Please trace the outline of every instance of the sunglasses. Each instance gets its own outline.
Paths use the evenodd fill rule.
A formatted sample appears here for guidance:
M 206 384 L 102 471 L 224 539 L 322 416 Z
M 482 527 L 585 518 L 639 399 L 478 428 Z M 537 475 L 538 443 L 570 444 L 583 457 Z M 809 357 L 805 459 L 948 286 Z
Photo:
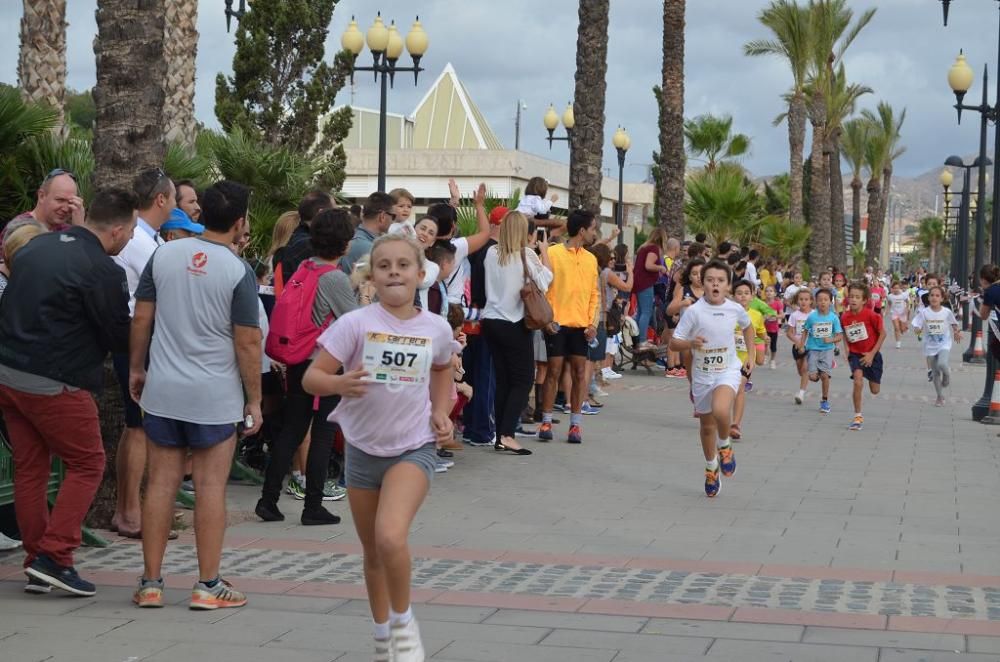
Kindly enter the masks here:
M 43 181 L 43 185 L 47 183 L 56 177 L 62 175 L 68 175 L 73 181 L 78 183 L 78 179 L 76 175 L 71 171 L 66 169 L 60 168 L 55 168 L 48 173 L 45 177 Z
M 152 196 L 153 192 L 167 176 L 161 168 L 157 168 L 151 172 L 155 172 L 156 178 L 155 180 L 142 197 L 142 200 L 149 200 Z

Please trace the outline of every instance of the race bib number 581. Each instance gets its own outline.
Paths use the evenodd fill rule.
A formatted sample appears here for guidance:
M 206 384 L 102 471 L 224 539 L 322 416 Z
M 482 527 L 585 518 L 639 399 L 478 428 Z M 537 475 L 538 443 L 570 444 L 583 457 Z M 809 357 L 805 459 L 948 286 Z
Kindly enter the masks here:
M 377 332 L 367 332 L 363 350 L 363 367 L 369 374 L 368 380 L 379 383 L 410 386 L 427 384 L 431 363 L 431 338 L 399 335 Z

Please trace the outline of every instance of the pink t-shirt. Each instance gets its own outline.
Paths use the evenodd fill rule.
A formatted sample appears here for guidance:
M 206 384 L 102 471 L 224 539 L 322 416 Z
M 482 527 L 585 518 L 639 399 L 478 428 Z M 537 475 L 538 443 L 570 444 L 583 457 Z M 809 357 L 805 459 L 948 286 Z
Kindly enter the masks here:
M 416 385 L 373 383 L 368 385 L 366 394 L 359 398 L 343 398 L 328 419 L 339 424 L 348 443 L 371 455 L 391 458 L 436 440 L 431 425 L 431 406 L 429 388 L 430 366 L 449 366 L 452 354 L 461 350 L 446 320 L 438 315 L 423 310 L 410 320 L 400 320 L 377 303 L 353 311 L 337 319 L 318 339 L 318 344 L 342 364 L 346 372 L 362 368 L 367 333 L 372 332 L 429 339 L 430 361 L 424 368 L 425 383 Z

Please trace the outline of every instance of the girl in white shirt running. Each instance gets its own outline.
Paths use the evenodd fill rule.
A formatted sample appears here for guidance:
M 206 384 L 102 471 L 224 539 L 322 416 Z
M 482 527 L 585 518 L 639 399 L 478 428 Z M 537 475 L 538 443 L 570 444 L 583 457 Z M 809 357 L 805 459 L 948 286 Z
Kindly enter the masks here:
M 304 390 L 316 396 L 340 395 L 342 400 L 329 419 L 341 425 L 347 443 L 345 476 L 351 510 L 364 551 L 364 573 L 374 624 L 376 660 L 403 662 L 423 661 L 425 657 L 417 624 L 410 607 L 411 560 L 407 540 L 410 526 L 429 489 L 436 465 L 435 442 L 451 439 L 452 354 L 460 349 L 445 318 L 414 306 L 415 291 L 424 274 L 424 256 L 417 243 L 401 234 L 387 234 L 374 241 L 370 257 L 371 276 L 379 301 L 338 318 L 319 338 L 320 351 L 302 380 Z
M 800 380 L 800 388 L 795 397 L 795 403 L 801 405 L 804 399 L 809 381 L 808 377 L 807 362 L 808 351 L 799 351 L 798 346 L 804 332 L 804 323 L 812 311 L 812 292 L 807 288 L 801 288 L 797 293 L 794 303 L 798 308 L 789 315 L 786 327 L 786 337 L 792 342 L 792 356 L 795 361 Z
M 720 469 L 724 476 L 731 476 L 737 468 L 729 436 L 734 401 L 744 375 L 749 375 L 755 361 L 755 332 L 748 314 L 740 304 L 726 298 L 729 292 L 732 276 L 729 267 L 721 260 L 712 260 L 702 269 L 703 297 L 686 309 L 670 341 L 670 348 L 675 351 L 691 351 L 693 355 L 692 364 L 692 393 L 696 413 L 700 421 L 700 437 L 706 463 L 705 476 L 705 494 L 710 497 L 716 496 L 720 488 Z M 734 331 L 737 326 L 742 329 L 747 351 L 746 360 L 741 364 L 737 355 Z
M 910 305 L 910 296 L 904 289 L 901 282 L 895 281 L 892 285 L 892 290 L 888 297 L 890 305 L 890 314 L 894 332 L 896 349 L 901 349 L 901 339 L 907 330 Z
M 961 342 L 960 327 L 952 311 L 942 305 L 945 295 L 944 288 L 934 285 L 928 291 L 928 305 L 918 311 L 912 322 L 913 328 L 923 331 L 923 348 L 937 396 L 935 406 L 943 406 L 945 401 L 943 391 L 950 383 L 950 370 L 948 363 L 953 337 L 955 342 Z

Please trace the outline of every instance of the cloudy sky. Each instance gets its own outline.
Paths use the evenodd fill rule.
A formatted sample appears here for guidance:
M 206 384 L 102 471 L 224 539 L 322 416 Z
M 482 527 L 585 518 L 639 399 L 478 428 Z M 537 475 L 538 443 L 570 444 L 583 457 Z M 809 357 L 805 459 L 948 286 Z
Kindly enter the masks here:
M 418 13 L 431 41 L 422 64 L 427 68 L 417 88 L 405 77 L 398 78 L 389 98 L 390 111 L 409 113 L 446 63 L 451 62 L 502 142 L 513 148 L 515 109 L 519 99 L 527 106 L 522 115 L 521 149 L 568 161 L 566 144 L 556 144 L 550 153 L 541 119 L 550 102 L 561 110 L 573 95 L 578 2 L 574 0 L 465 0 L 461 3 L 450 0 L 341 0 L 334 14 L 327 51 L 331 55 L 353 13 L 364 31 L 378 9 L 406 30 Z M 938 167 L 949 153 L 974 153 L 978 147 L 978 116 L 969 113 L 958 127 L 945 74 L 962 47 L 978 77 L 969 98 L 979 99 L 982 68 L 987 61 L 994 76 L 997 45 L 998 4 L 990 0 L 953 0 L 948 28 L 942 27 L 940 3 L 935 0 L 848 0 L 856 13 L 877 5 L 876 17 L 855 43 L 846 60 L 848 76 L 875 89 L 862 103 L 873 107 L 881 98 L 909 111 L 902 139 L 908 150 L 895 169 L 906 177 Z M 690 0 L 687 11 L 685 114 L 726 113 L 734 115 L 736 129 L 753 137 L 752 152 L 744 164 L 758 176 L 787 171 L 787 131 L 772 127 L 771 121 L 782 109 L 781 95 L 791 84 L 786 65 L 778 59 L 744 57 L 742 47 L 747 40 L 767 36 L 754 18 L 766 0 Z M 625 125 L 633 139 L 626 166 L 627 179 L 642 180 L 657 144 L 656 109 L 651 89 L 660 77 L 662 4 L 655 0 L 612 0 L 609 36 L 605 168 L 617 166 L 610 138 L 617 124 Z M 234 50 L 232 36 L 225 33 L 224 0 L 200 0 L 196 114 L 208 126 L 217 126 L 213 111 L 215 73 L 229 71 Z M 93 86 L 95 78 L 93 49 L 95 0 L 68 0 L 68 86 L 79 89 Z M 0 1 L 0 81 L 15 84 L 21 2 Z M 336 101 L 377 108 L 377 89 L 369 77 L 359 76 L 354 90 L 344 89 Z

